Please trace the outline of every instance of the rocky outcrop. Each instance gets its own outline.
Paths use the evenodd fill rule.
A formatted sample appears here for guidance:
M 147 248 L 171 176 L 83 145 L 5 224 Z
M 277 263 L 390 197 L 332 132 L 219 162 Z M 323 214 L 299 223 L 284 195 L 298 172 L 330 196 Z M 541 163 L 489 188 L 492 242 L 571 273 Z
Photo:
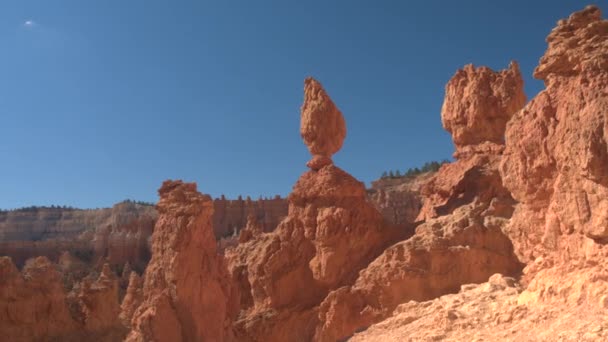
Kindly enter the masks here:
M 249 216 L 248 219 L 247 224 L 244 229 L 240 233 L 238 239 L 238 243 L 245 243 L 261 235 L 264 231 L 262 225 L 258 222 L 254 216 Z
M 320 83 L 310 77 L 305 80 L 304 98 L 304 102 L 301 109 L 301 119 L 300 132 L 303 139 L 313 157 L 307 164 L 312 170 L 318 170 L 322 167 L 333 163 L 330 157 L 340 149 L 346 136 L 346 125 L 343 117 L 341 113 L 327 94 Z
M 63 255 L 59 265 L 54 265 L 45 256 L 27 260 L 21 274 L 8 257 L 0 257 L 0 334 L 14 341 L 80 341 L 84 339 L 92 339 L 98 341 L 113 341 L 120 340 L 126 335 L 126 330 L 118 320 L 119 309 L 117 280 L 107 264 L 98 279 L 93 281 L 88 276 L 80 282 L 76 282 L 72 291 L 66 295 L 61 273 L 57 269 L 62 270 L 66 267 L 73 267 L 67 255 Z
M 417 227 L 412 237 L 389 247 L 360 273 L 353 285 L 340 288 L 330 293 L 319 307 L 319 323 L 314 338 L 318 341 L 333 341 L 346 338 L 356 331 L 388 317 L 399 304 L 412 300 L 426 300 L 457 291 L 462 284 L 486 281 L 493 273 L 517 274 L 522 267 L 513 252 L 513 246 L 502 230 L 512 213 L 514 202 L 507 190 L 503 187 L 498 169 L 503 148 L 501 141 L 507 120 L 523 105 L 525 98 L 517 64 L 513 62 L 507 70 L 496 72 L 484 67 L 466 66 L 448 82 L 442 116 L 444 127 L 452 133 L 456 149 L 456 162 L 442 165 L 438 172 L 420 186 L 424 204 L 419 211 L 417 220 L 426 221 Z M 485 134 L 475 135 L 481 126 Z
M 506 124 L 514 113 L 523 107 L 527 99 L 523 91 L 523 81 L 517 62 L 512 62 L 506 70 L 495 72 L 489 68 L 467 65 L 453 76 L 446 86 L 445 98 L 442 109 L 441 115 L 443 127 L 451 134 L 456 149 L 455 157 L 462 153 L 468 153 L 478 145 L 486 143 L 491 143 L 500 145 L 504 144 L 504 135 Z
M 241 291 L 241 316 L 236 323 L 237 339 L 244 341 L 309 341 L 313 336 L 315 327 L 318 323 L 317 307 L 329 291 L 353 282 L 357 273 L 379 254 L 391 242 L 396 240 L 399 232 L 384 222 L 382 215 L 367 201 L 365 185 L 329 162 L 317 164 L 321 157 L 326 161 L 341 145 L 345 130 L 341 115 L 317 81 L 308 78 L 305 82 L 305 97 L 302 109 L 302 135 L 313 156 L 313 161 L 308 164 L 311 169 L 300 177 L 289 196 L 289 214 L 273 232 L 259 235 L 227 252 L 231 272 Z
M 506 147 L 500 170 L 505 185 L 519 203 L 506 230 L 520 259 L 528 264 L 525 270 L 524 284 L 530 282 L 531 297 L 547 300 L 558 286 L 563 294 L 554 293 L 559 301 L 565 301 L 564 292 L 580 292 L 572 281 L 580 274 L 587 274 L 588 287 L 605 288 L 606 280 L 600 267 L 608 255 L 608 168 L 608 33 L 608 20 L 602 20 L 598 7 L 590 6 L 559 22 L 547 38 L 548 48 L 535 71 L 534 77 L 544 80 L 546 87 L 509 121 L 506 132 Z M 584 291 L 591 295 L 583 298 L 589 302 L 601 303 L 601 291 Z M 590 277 L 586 269 L 597 269 L 596 276 Z
M 152 246 L 152 258 L 145 272 L 142 304 L 135 312 L 131 323 L 132 329 L 126 340 L 131 341 L 218 341 L 229 340 L 233 337 L 231 323 L 237 312 L 238 304 L 238 297 L 231 283 L 223 258 L 217 254 L 215 238 L 212 225 L 213 203 L 210 197 L 200 194 L 196 189 L 196 184 L 177 181 L 166 181 L 159 190 L 160 200 L 157 206 L 159 217 L 154 230 Z
M 125 327 L 130 327 L 132 318 L 136 310 L 141 304 L 143 300 L 143 284 L 140 276 L 136 272 L 131 272 L 129 278 L 128 286 L 123 300 L 121 304 L 121 310 L 119 318 Z
M 38 341 L 53 338 L 59 338 L 73 332 L 77 329 L 77 324 L 72 318 L 65 301 L 66 297 L 59 274 L 52 263 L 45 256 L 30 260 L 23 268 L 23 273 L 19 272 L 9 257 L 0 257 L 0 335 L 13 341 Z

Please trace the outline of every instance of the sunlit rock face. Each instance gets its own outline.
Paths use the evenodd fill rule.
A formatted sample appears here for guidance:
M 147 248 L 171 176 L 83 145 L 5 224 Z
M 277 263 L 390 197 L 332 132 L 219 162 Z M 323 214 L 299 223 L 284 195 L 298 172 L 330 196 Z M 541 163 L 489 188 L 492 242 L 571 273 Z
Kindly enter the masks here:
M 421 186 L 422 207 L 418 211 L 417 221 L 421 222 L 412 237 L 389 247 L 362 271 L 353 285 L 340 288 L 330 293 L 320 306 L 319 320 L 314 339 L 321 341 L 333 341 L 345 338 L 366 327 L 389 316 L 399 304 L 412 300 L 426 300 L 457 291 L 462 284 L 485 282 L 493 273 L 516 274 L 523 268 L 513 252 L 512 244 L 502 231 L 513 211 L 514 201 L 502 184 L 498 168 L 500 163 L 506 122 L 525 102 L 521 77 L 517 64 L 513 62 L 508 69 L 496 72 L 486 67 L 475 68 L 470 65 L 457 72 L 448 83 L 442 113 L 443 124 L 452 135 L 456 148 L 456 161 L 444 165 Z
M 132 329 L 126 341 L 223 341 L 232 339 L 232 321 L 238 310 L 238 296 L 233 287 L 222 256 L 217 254 L 215 238 L 212 225 L 213 205 L 211 198 L 198 192 L 194 183 L 184 183 L 180 181 L 165 181 L 159 190 L 160 200 L 157 205 L 159 216 L 152 238 L 152 258 L 146 269 L 143 290 L 143 302 L 133 315 L 131 323 Z
M 318 323 L 318 305 L 330 291 L 353 282 L 359 272 L 400 235 L 399 231 L 385 222 L 381 214 L 368 202 L 364 184 L 330 162 L 329 157 L 339 149 L 345 134 L 345 125 L 341 114 L 318 82 L 309 78 L 305 82 L 305 96 L 302 108 L 302 135 L 314 159 L 308 164 L 312 170 L 305 172 L 298 180 L 289 196 L 289 213 L 274 232 L 247 236 L 241 244 L 226 253 L 233 277 L 241 290 L 241 315 L 235 326 L 238 340 L 247 341 L 308 341 L 313 338 L 315 327 Z
M 529 265 L 525 270 L 524 282 L 531 282 L 527 292 L 528 300 L 549 300 L 553 297 L 575 303 L 583 297 L 589 303 L 600 304 L 602 295 L 596 290 L 606 287 L 606 269 L 602 266 L 608 254 L 606 246 L 608 239 L 608 22 L 602 19 L 599 8 L 590 6 L 559 22 L 547 38 L 548 47 L 534 73 L 535 77 L 544 81 L 546 87 L 508 122 L 506 134 L 506 147 L 500 170 L 505 185 L 519 203 L 506 231 L 515 245 L 516 254 Z M 581 287 L 575 280 L 576 276 L 588 281 Z M 560 291 L 548 291 L 556 285 L 564 288 Z

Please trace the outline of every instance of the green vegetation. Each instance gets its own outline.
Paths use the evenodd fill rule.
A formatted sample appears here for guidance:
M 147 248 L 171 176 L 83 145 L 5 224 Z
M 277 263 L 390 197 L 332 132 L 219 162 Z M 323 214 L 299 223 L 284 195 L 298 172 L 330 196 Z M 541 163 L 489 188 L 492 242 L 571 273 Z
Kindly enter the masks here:
M 130 199 L 126 199 L 120 203 L 131 203 L 139 205 L 148 206 L 155 206 L 155 203 L 143 201 L 132 200 Z
M 442 165 L 450 162 L 449 160 L 445 159 L 440 162 L 436 161 L 427 162 L 421 167 L 410 168 L 402 174 L 399 170 L 394 171 L 392 170 L 388 171 L 384 171 L 381 176 L 381 179 L 386 179 L 409 178 L 414 177 L 420 174 L 431 172 L 436 172 Z
M 62 206 L 56 205 L 53 205 L 49 206 L 31 206 L 12 209 L 0 209 L 0 212 L 36 212 L 42 210 L 82 210 L 69 206 L 64 205 Z

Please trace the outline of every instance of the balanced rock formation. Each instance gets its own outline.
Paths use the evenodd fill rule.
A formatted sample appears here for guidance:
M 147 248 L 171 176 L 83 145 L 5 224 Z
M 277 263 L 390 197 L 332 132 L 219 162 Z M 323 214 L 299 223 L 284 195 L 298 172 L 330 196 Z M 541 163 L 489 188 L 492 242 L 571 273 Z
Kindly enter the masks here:
M 352 283 L 359 272 L 389 244 L 397 239 L 399 232 L 384 222 L 381 215 L 367 200 L 364 184 L 332 164 L 329 157 L 338 150 L 345 135 L 345 126 L 342 116 L 318 82 L 310 78 L 305 81 L 305 97 L 302 109 L 302 134 L 313 156 L 313 160 L 308 164 L 311 169 L 300 177 L 289 196 L 289 214 L 273 232 L 256 236 L 232 250 L 226 251 L 233 277 L 241 289 L 241 315 L 236 323 L 237 339 L 241 341 L 309 341 L 313 338 L 315 327 L 318 323 L 318 306 L 330 290 Z
M 506 129 L 506 146 L 500 170 L 505 186 L 519 203 L 506 230 L 514 244 L 517 255 L 526 264 L 524 283 L 532 281 L 528 290 L 537 293 L 536 298 L 555 296 L 559 301 L 566 300 L 565 293 L 579 287 L 572 280 L 579 276 L 586 278 L 590 289 L 578 294 L 587 300 L 601 306 L 604 300 L 601 292 L 593 291 L 591 284 L 596 284 L 599 289 L 606 287 L 606 269 L 603 265 L 608 255 L 608 153 L 608 20 L 602 20 L 599 8 L 590 6 L 557 23 L 547 39 L 548 47 L 533 75 L 545 82 L 546 88 L 511 119 Z M 553 291 L 555 284 L 572 284 L 560 293 Z
M 346 125 L 342 114 L 325 91 L 320 83 L 309 76 L 305 81 L 305 97 L 303 105 L 301 109 L 301 122 L 300 131 L 303 139 L 313 157 L 307 164 L 312 170 L 318 170 L 322 167 L 332 163 L 331 156 L 341 149 L 346 133 Z
M 153 233 L 152 258 L 146 270 L 143 291 L 143 302 L 133 315 L 132 330 L 127 337 L 126 341 L 223 341 L 232 339 L 232 321 L 238 310 L 238 297 L 233 288 L 223 258 L 217 254 L 215 238 L 212 225 L 213 203 L 209 196 L 203 195 L 196 190 L 196 184 L 179 181 L 165 181 L 159 190 L 160 200 L 157 206 L 159 217 Z
M 446 87 L 446 96 L 442 112 L 444 127 L 452 133 L 456 149 L 457 162 L 445 164 L 420 187 L 424 202 L 417 219 L 424 222 L 416 228 L 415 234 L 410 238 L 390 246 L 361 272 L 352 286 L 345 286 L 330 293 L 320 306 L 319 315 L 320 325 L 316 328 L 315 341 L 333 341 L 346 338 L 355 332 L 388 317 L 398 305 L 411 300 L 426 300 L 457 291 L 462 284 L 484 282 L 494 273 L 515 275 L 523 268 L 513 252 L 512 244 L 502 231 L 513 211 L 514 202 L 507 190 L 503 187 L 498 169 L 502 150 L 502 139 L 507 121 L 524 103 L 523 83 L 516 63 L 512 62 L 507 70 L 496 72 L 484 67 L 478 68 L 469 65 L 455 74 Z M 477 130 L 483 130 L 482 134 L 476 135 Z

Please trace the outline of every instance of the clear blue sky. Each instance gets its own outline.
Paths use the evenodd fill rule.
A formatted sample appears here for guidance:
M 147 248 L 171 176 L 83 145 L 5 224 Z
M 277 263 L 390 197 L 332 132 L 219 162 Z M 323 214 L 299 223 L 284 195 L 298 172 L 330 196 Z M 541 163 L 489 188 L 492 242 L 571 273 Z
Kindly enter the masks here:
M 334 157 L 335 163 L 368 184 L 385 170 L 410 168 L 431 160 L 450 158 L 453 148 L 449 135 L 441 128 L 440 113 L 445 84 L 458 68 L 470 63 L 504 69 L 512 58 L 520 62 L 529 97 L 541 90 L 541 83 L 530 76 L 546 47 L 545 38 L 557 20 L 588 4 L 582 1 L 200 1 L 107 0 L 97 1 L 3 0 L 0 5 L 0 208 L 56 204 L 89 207 L 107 206 L 126 198 L 156 202 L 158 188 L 164 179 L 175 178 L 198 182 L 200 191 L 216 196 L 288 194 L 310 157 L 299 135 L 299 110 L 303 96 L 303 79 L 310 75 L 320 80 L 346 117 L 348 133 L 343 149 Z M 608 12 L 608 0 L 593 2 Z

